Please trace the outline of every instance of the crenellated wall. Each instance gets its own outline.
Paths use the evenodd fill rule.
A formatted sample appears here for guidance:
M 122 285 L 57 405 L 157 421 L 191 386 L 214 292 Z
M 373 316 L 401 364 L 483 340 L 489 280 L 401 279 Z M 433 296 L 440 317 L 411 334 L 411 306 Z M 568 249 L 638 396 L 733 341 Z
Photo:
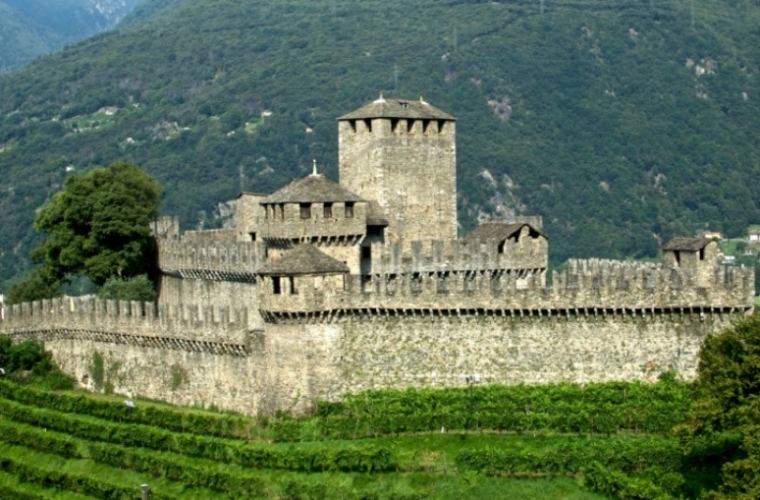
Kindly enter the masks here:
M 249 310 L 210 306 L 158 306 L 151 302 L 122 301 L 70 298 L 24 303 L 6 307 L 4 311 L 3 332 L 9 336 L 23 335 L 27 332 L 47 332 L 45 338 L 65 336 L 72 332 L 89 332 L 104 340 L 113 334 L 115 343 L 131 342 L 136 344 L 170 348 L 174 346 L 183 345 L 192 350 L 209 349 L 209 352 L 232 352 L 242 356 L 246 355 Z
M 378 275 L 408 274 L 418 272 L 459 271 L 512 270 L 545 270 L 548 265 L 548 243 L 544 236 L 536 238 L 521 238 L 517 243 L 509 239 L 501 244 L 495 240 L 483 242 L 465 242 L 461 240 L 449 240 L 398 242 L 387 244 L 372 244 L 371 259 L 371 274 Z
M 552 285 L 546 285 L 543 272 L 517 271 L 480 271 L 438 272 L 429 271 L 371 277 L 352 275 L 346 276 L 343 283 L 318 277 L 299 278 L 297 295 L 272 295 L 266 282 L 260 283 L 259 306 L 267 321 L 278 321 L 300 315 L 321 316 L 358 311 L 374 311 L 379 315 L 418 310 L 438 314 L 459 314 L 470 311 L 490 312 L 499 315 L 508 314 L 529 315 L 576 314 L 578 310 L 591 315 L 620 314 L 643 314 L 667 311 L 743 311 L 752 308 L 754 292 L 753 270 L 715 265 L 710 287 L 701 287 L 693 273 L 658 265 L 594 260 L 584 261 L 571 261 L 567 271 L 553 273 Z
M 255 282 L 256 278 L 256 270 L 264 263 L 266 256 L 266 248 L 263 242 L 237 242 L 225 232 L 223 237 L 219 240 L 212 238 L 202 239 L 194 237 L 174 239 L 159 239 L 159 267 L 164 274 L 177 277 L 198 279 Z

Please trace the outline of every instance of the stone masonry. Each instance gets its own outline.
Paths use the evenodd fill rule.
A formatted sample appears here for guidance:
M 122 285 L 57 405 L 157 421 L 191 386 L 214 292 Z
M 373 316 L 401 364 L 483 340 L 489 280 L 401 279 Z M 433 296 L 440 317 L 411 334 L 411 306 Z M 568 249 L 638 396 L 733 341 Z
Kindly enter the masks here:
M 340 184 L 315 171 L 271 194 L 242 193 L 236 201 L 235 228 L 181 233 L 176 218 L 164 218 L 154 224 L 162 276 L 158 303 L 119 302 L 69 298 L 6 307 L 0 331 L 16 340 L 32 338 L 44 341 L 64 370 L 90 389 L 112 388 L 115 392 L 256 414 L 308 411 L 317 399 L 338 400 L 345 394 L 368 389 L 459 386 L 462 374 L 478 373 L 487 384 L 653 380 L 669 369 L 688 379 L 695 376 L 699 350 L 704 338 L 753 310 L 754 276 L 752 270 L 717 265 L 717 243 L 708 239 L 676 238 L 664 246 L 662 263 L 636 263 L 601 260 L 571 260 L 565 271 L 548 275 L 548 242 L 539 216 L 489 220 L 469 234 L 457 239 L 454 118 L 425 102 L 381 98 L 339 119 Z M 93 380 L 94 358 L 103 358 L 106 380 Z

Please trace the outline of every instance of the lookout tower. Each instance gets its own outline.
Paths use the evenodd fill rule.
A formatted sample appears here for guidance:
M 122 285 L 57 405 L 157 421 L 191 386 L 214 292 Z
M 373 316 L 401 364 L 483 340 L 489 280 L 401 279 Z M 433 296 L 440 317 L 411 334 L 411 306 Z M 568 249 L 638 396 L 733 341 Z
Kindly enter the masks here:
M 379 210 L 388 221 L 384 236 L 386 242 L 403 240 L 451 240 L 457 238 L 455 118 L 422 100 L 386 99 L 381 95 L 379 99 L 339 118 L 339 171 L 341 184 L 364 199 L 376 201 Z

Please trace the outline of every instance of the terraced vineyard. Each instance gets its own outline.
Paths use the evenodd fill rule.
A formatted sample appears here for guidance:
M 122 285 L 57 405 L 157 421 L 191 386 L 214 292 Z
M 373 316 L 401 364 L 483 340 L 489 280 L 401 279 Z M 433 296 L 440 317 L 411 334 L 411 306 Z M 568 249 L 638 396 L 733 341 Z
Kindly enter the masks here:
M 602 384 L 585 389 L 566 385 L 531 388 L 486 387 L 475 390 L 386 391 L 366 393 L 337 404 L 322 404 L 310 419 L 255 419 L 140 401 L 131 409 L 118 398 L 67 392 L 49 392 L 0 380 L 0 498 L 29 499 L 139 499 L 141 484 L 150 484 L 153 500 L 268 498 L 296 499 L 549 498 L 577 499 L 632 498 L 630 491 L 649 491 L 635 498 L 667 498 L 670 493 L 683 493 L 684 462 L 676 440 L 666 433 L 673 419 L 677 420 L 688 402 L 688 387 L 670 381 L 648 386 L 640 384 Z M 598 401 L 595 411 L 582 413 L 582 406 L 606 397 L 608 406 Z M 493 422 L 507 411 L 513 418 Z M 525 397 L 534 402 L 532 408 L 525 408 Z M 656 485 L 651 478 L 666 479 Z

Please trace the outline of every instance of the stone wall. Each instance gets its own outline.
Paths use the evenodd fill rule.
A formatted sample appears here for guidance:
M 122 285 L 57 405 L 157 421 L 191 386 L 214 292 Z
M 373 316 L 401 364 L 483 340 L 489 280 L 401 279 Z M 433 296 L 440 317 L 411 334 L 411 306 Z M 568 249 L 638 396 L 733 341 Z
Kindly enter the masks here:
M 725 327 L 742 315 L 710 314 L 627 316 L 587 317 L 574 315 L 566 317 L 505 318 L 481 315 L 441 318 L 421 316 L 388 318 L 374 321 L 353 317 L 340 324 L 343 334 L 338 352 L 340 376 L 329 389 L 328 398 L 337 398 L 341 393 L 388 387 L 449 387 L 462 385 L 462 374 L 480 373 L 483 383 L 530 384 L 565 381 L 579 383 L 627 380 L 655 381 L 662 371 L 675 370 L 688 380 L 695 376 L 699 350 L 706 336 Z
M 305 281 L 301 283 L 298 295 L 272 295 L 267 287 L 260 287 L 259 306 L 267 321 L 276 322 L 288 318 L 351 314 L 355 311 L 372 311 L 376 314 L 411 316 L 418 313 L 444 316 L 468 314 L 480 311 L 495 315 L 542 316 L 579 314 L 594 316 L 614 314 L 653 314 L 661 312 L 687 312 L 741 311 L 753 309 L 754 273 L 749 269 L 719 266 L 712 268 L 711 287 L 700 286 L 694 273 L 653 264 L 647 265 L 622 262 L 590 260 L 586 261 L 571 261 L 568 270 L 553 274 L 552 285 L 545 285 L 543 274 L 524 271 L 468 272 L 414 272 L 398 275 L 383 275 L 370 279 L 364 276 L 346 276 L 344 285 L 336 284 L 320 289 Z
M 366 389 L 462 386 L 461 374 L 479 373 L 484 383 L 588 382 L 620 380 L 655 380 L 662 371 L 674 370 L 689 379 L 695 375 L 699 349 L 705 337 L 742 317 L 742 313 L 667 313 L 594 316 L 574 313 L 561 316 L 502 317 L 474 312 L 455 316 L 354 314 L 339 319 L 271 324 L 260 330 L 232 329 L 233 322 L 178 318 L 170 330 L 163 329 L 169 320 L 152 320 L 131 314 L 133 304 L 108 305 L 93 314 L 56 309 L 56 302 L 20 307 L 3 321 L 1 330 L 16 340 L 31 338 L 43 339 L 62 368 L 91 390 L 108 386 L 116 393 L 162 399 L 173 403 L 215 407 L 252 414 L 271 414 L 278 410 L 306 412 L 317 399 L 337 400 L 347 393 Z M 104 380 L 96 381 L 93 368 L 97 356 L 103 360 Z
M 379 275 L 403 274 L 417 272 L 460 271 L 510 270 L 545 270 L 548 266 L 548 241 L 543 235 L 532 239 L 526 235 L 517 241 L 511 239 L 501 242 L 495 240 L 483 242 L 467 242 L 460 240 L 400 241 L 388 244 L 373 244 L 371 254 L 372 258 L 370 274 Z
M 158 239 L 159 251 L 159 267 L 163 274 L 186 278 L 216 280 L 256 282 L 256 271 L 266 260 L 266 249 L 263 242 L 236 242 L 227 240 L 227 233 L 222 241 L 209 239 L 198 242 L 193 240 L 177 239 Z
M 423 120 L 399 120 L 395 127 L 392 119 L 376 118 L 371 120 L 339 121 L 339 176 L 341 185 L 367 200 L 375 200 L 391 222 L 385 234 L 389 241 L 404 240 L 457 239 L 456 195 L 456 162 L 455 121 L 435 121 L 426 128 Z
M 366 231 L 368 208 L 368 202 L 353 202 L 352 217 L 345 217 L 345 202 L 333 202 L 331 210 L 331 217 L 324 217 L 324 203 L 310 203 L 310 217 L 303 219 L 299 203 L 289 203 L 277 204 L 277 210 L 268 217 L 259 218 L 257 222 L 260 237 L 266 240 L 278 241 L 283 240 L 290 242 L 297 241 L 325 241 L 343 239 L 350 237 L 362 237 Z
M 263 327 L 262 317 L 258 312 L 258 292 L 256 282 L 183 278 L 164 274 L 161 279 L 158 307 L 175 308 L 179 305 L 185 308 L 211 307 L 219 309 L 245 310 L 252 311 L 247 316 L 249 330 Z

